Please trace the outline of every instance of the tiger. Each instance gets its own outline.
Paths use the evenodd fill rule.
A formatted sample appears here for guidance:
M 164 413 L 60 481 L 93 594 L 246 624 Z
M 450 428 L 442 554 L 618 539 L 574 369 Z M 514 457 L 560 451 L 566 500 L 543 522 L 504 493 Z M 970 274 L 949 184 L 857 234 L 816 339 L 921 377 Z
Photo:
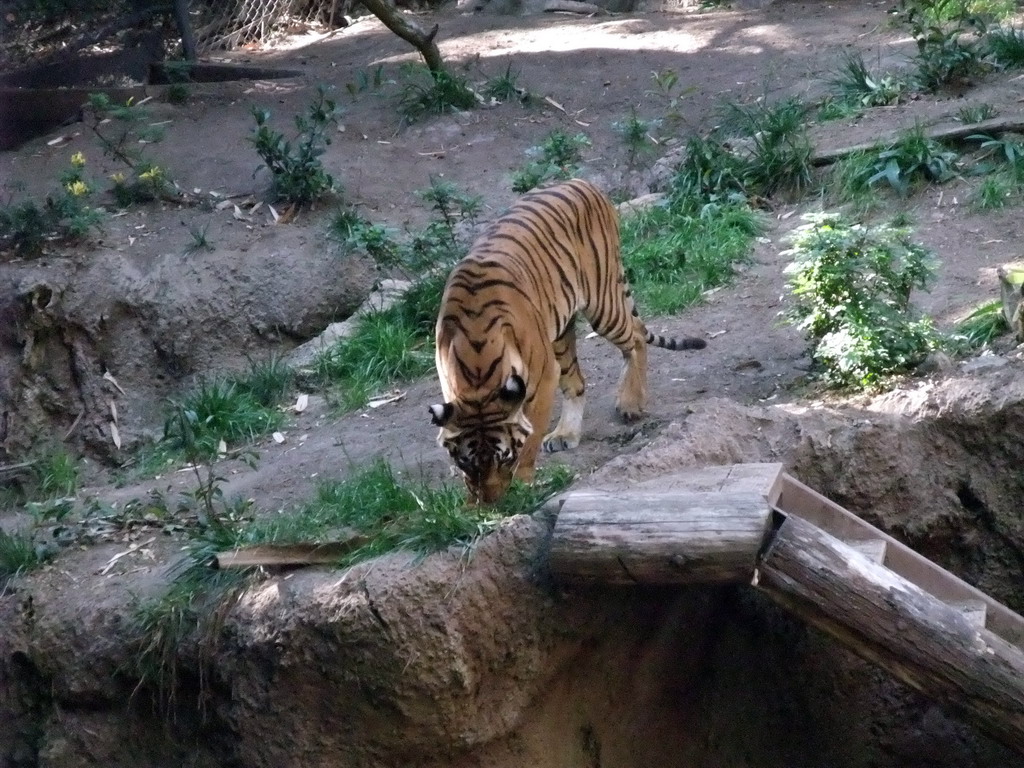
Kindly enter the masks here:
M 531 483 L 539 453 L 573 449 L 580 443 L 585 400 L 585 382 L 577 359 L 575 318 L 579 312 L 597 333 L 619 348 L 624 358 L 615 410 L 627 424 L 639 418 L 647 403 L 647 344 L 671 350 L 703 349 L 707 342 L 699 338 L 667 339 L 649 332 L 637 312 L 621 259 L 618 213 L 610 199 L 591 182 L 572 180 L 528 192 L 485 229 L 447 278 L 437 319 L 435 361 L 444 401 L 429 407 L 432 424 L 441 428 L 437 439 L 465 480 L 470 504 L 493 504 L 504 495 L 514 477 Z M 551 419 L 556 387 L 564 394 L 561 414 L 555 429 L 541 438 Z

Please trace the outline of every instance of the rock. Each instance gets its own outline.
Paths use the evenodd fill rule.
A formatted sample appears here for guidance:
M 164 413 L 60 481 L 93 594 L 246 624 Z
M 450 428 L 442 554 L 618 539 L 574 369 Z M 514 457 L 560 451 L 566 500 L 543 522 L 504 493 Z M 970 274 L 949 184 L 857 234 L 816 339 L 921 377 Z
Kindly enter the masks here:
M 964 361 L 960 365 L 960 369 L 966 373 L 976 373 L 1001 368 L 1008 364 L 1008 360 L 1004 357 L 995 355 L 983 355 Z

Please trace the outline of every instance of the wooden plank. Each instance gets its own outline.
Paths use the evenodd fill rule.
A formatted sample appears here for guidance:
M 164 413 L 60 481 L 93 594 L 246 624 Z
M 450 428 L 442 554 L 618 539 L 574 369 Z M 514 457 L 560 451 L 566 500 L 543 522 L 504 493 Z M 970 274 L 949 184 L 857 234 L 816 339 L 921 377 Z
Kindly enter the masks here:
M 261 545 L 217 553 L 214 557 L 211 566 L 221 569 L 264 566 L 269 567 L 291 567 L 322 564 L 337 564 L 342 558 L 367 542 L 366 536 L 354 536 L 348 540 L 319 543 L 306 543 L 271 545 Z
M 556 577 L 574 583 L 639 584 L 669 584 L 734 582 L 750 583 L 757 553 L 762 547 L 771 511 L 762 492 L 687 492 L 683 491 L 627 493 L 595 491 L 575 491 L 559 499 L 560 510 L 551 542 L 549 563 Z
M 819 527 L 840 539 L 879 538 L 887 542 L 885 565 L 892 571 L 945 602 L 979 600 L 986 604 L 987 628 L 1012 644 L 1024 647 L 1024 618 L 997 601 L 913 550 L 787 474 L 783 474 L 781 492 L 774 507 L 786 515 L 795 515 Z
M 755 586 L 772 600 L 838 640 L 864 658 L 876 664 L 1017 751 L 1024 753 L 1024 652 L 988 630 L 978 628 L 960 610 L 941 601 L 890 570 L 854 554 L 849 547 L 812 524 L 795 516 L 784 519 L 760 560 Z
M 872 562 L 878 564 L 884 564 L 887 547 L 887 542 L 882 539 L 848 539 L 843 542 L 866 557 Z

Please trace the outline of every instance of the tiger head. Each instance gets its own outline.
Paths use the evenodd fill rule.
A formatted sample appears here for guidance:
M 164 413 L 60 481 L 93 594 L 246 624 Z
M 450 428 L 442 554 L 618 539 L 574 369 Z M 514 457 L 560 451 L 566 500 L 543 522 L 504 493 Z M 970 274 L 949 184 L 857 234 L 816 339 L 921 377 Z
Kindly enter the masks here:
M 534 429 L 522 411 L 527 388 L 524 379 L 513 373 L 496 392 L 478 407 L 468 407 L 457 402 L 448 402 L 431 406 L 432 423 L 441 428 L 438 443 L 447 450 L 459 472 L 464 476 L 471 503 L 494 503 L 503 496 L 512 481 L 523 447 Z

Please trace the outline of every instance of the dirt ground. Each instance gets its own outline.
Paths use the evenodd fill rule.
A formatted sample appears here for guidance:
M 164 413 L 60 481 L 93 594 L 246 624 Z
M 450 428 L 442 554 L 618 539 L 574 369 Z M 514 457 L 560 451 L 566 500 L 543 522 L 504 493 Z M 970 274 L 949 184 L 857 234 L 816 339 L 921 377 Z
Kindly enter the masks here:
M 305 108 L 317 83 L 332 85 L 343 115 L 323 162 L 364 216 L 397 229 L 423 224 L 428 214 L 417 193 L 436 174 L 483 198 L 488 216 L 514 200 L 509 177 L 552 128 L 586 132 L 592 142 L 580 174 L 626 196 L 643 193 L 642 174 L 626 174 L 627 153 L 614 124 L 629 117 L 662 118 L 668 106 L 652 82 L 651 73 L 673 69 L 686 93 L 679 106 L 686 132 L 702 132 L 715 125 L 721 101 L 821 95 L 844 50 L 860 50 L 868 62 L 900 67 L 914 46 L 888 19 L 889 2 L 830 2 L 778 2 L 763 10 L 507 17 L 437 13 L 444 58 L 476 80 L 502 73 L 510 61 L 525 88 L 550 100 L 535 108 L 508 104 L 401 126 L 395 107 L 403 62 L 416 60 L 406 45 L 370 18 L 327 36 L 311 35 L 268 50 L 233 53 L 227 60 L 301 69 L 304 78 L 195 85 L 185 106 L 153 101 L 154 120 L 166 121 L 166 139 L 150 150 L 184 189 L 233 195 L 242 212 L 166 206 L 135 208 L 110 220 L 91 244 L 33 260 L 0 263 L 0 457 L 13 461 L 40 435 L 61 438 L 89 459 L 87 495 L 118 503 L 187 482 L 179 474 L 114 488 L 110 468 L 160 432 L 162 402 L 206 376 L 244 366 L 247 358 L 287 352 L 355 308 L 381 274 L 357 256 L 342 260 L 326 233 L 330 210 L 322 209 L 277 226 L 265 205 L 251 212 L 268 185 L 249 140 L 253 107 L 267 107 L 280 128 Z M 853 507 L 884 502 L 886 488 L 842 485 L 845 467 L 801 442 L 797 424 L 761 410 L 789 403 L 794 409 L 824 409 L 802 386 L 809 364 L 800 334 L 781 323 L 785 236 L 816 203 L 778 204 L 765 214 L 766 230 L 737 280 L 678 317 L 648 319 L 653 332 L 706 336 L 708 348 L 680 354 L 651 350 L 649 415 L 638 425 L 623 426 L 611 418 L 620 354 L 599 337 L 580 341 L 580 356 L 590 395 L 580 448 L 558 457 L 586 477 L 603 466 L 606 479 L 694 461 L 787 460 Z M 570 643 L 547 623 L 512 649 L 495 639 L 482 654 L 475 691 L 507 666 L 524 681 L 523 698 L 542 701 L 526 715 L 497 710 L 486 734 L 456 734 L 461 715 L 436 726 L 444 745 L 421 764 L 503 766 L 553 750 L 561 735 L 544 717 L 584 696 L 594 719 L 615 720 L 615 708 L 594 705 L 603 697 L 629 697 L 640 685 L 624 675 L 599 684 L 573 676 L 584 663 L 612 666 L 641 647 L 654 661 L 639 677 L 667 674 L 688 622 L 707 620 L 731 640 L 711 651 L 706 637 L 673 682 L 698 685 L 686 707 L 661 709 L 654 732 L 670 734 L 675 714 L 723 704 L 701 664 L 729 665 L 729 653 L 756 667 L 758 639 L 740 628 L 748 619 L 777 629 L 767 645 L 809 676 L 823 672 L 811 658 L 825 643 L 732 594 L 717 608 L 699 595 L 658 595 L 610 600 L 591 626 L 574 608 Z M 440 393 L 430 377 L 406 387 L 403 400 L 341 417 L 315 392 L 306 411 L 288 416 L 282 443 L 261 440 L 257 468 L 227 464 L 225 489 L 271 512 L 307 499 L 316 483 L 383 454 L 407 472 L 438 481 L 450 473 L 425 409 Z M 935 287 L 917 301 L 945 325 L 999 293 L 995 267 L 1018 257 L 1023 225 L 1018 207 L 978 214 L 967 203 L 974 181 L 962 177 L 907 201 L 917 234 L 942 262 Z M 842 695 L 872 709 L 863 731 L 843 730 L 842 755 L 819 765 L 997 766 L 1007 755 L 845 657 L 835 690 L 852 680 L 865 689 Z M 80 614 L 115 635 L 117 621 L 97 616 L 97 595 L 108 595 L 111 612 L 127 592 L 144 592 L 160 582 L 178 542 L 156 543 L 154 561 L 126 556 L 104 582 L 91 577 L 123 546 L 114 544 L 63 553 L 34 589 L 52 590 L 50 622 L 65 628 Z M 963 105 L 989 103 L 1004 117 L 1019 113 L 1022 85 L 1016 75 L 993 74 L 961 95 L 927 96 L 812 129 L 817 147 L 854 144 L 914 126 L 951 123 Z M 274 656 L 276 643 L 308 641 L 306 618 L 269 619 L 267 593 L 247 604 L 254 624 L 239 620 L 232 642 L 231 667 L 259 688 L 263 661 L 283 676 L 309 661 L 295 707 L 316 702 L 315 676 L 332 650 L 314 637 L 308 657 Z M 686 721 L 699 738 L 680 747 L 690 766 L 812 765 L 798 761 L 828 746 L 820 732 L 789 751 L 760 732 L 754 738 L 720 712 L 710 725 Z M 96 176 L 108 172 L 94 141 L 79 122 L 0 155 L 0 178 L 41 194 L 79 150 Z M 560 765 L 670 764 L 654 747 L 630 759 L 629 724 L 622 722 L 604 762 L 587 736 L 601 726 L 580 720 Z M 232 689 L 243 705 L 216 726 L 241 742 L 272 726 L 259 718 L 260 702 L 279 715 L 287 708 L 267 705 L 267 689 Z M 314 741 L 339 751 L 338 739 L 295 721 L 308 739 L 305 763 L 276 743 L 260 759 L 239 747 L 236 764 L 320 764 Z M 318 595 L 330 616 L 343 615 L 359 591 L 324 598 L 325 582 L 299 575 L 289 606 Z M 972 559 L 962 541 L 947 558 L 995 586 L 1016 560 L 1008 543 L 1002 565 Z M 410 703 L 347 678 L 336 683 L 351 695 L 376 696 L 405 717 L 373 725 L 399 728 L 422 714 Z M 89 701 L 115 700 L 102 682 L 72 683 L 67 698 L 85 713 Z M 644 634 L 616 645 L 600 632 L 614 625 L 613 610 L 625 610 Z M 896 507 L 875 520 L 927 543 L 930 539 Z M 351 94 L 345 86 L 381 65 L 388 81 L 380 90 Z M 370 734 L 357 764 L 385 765 L 383 732 Z M 696 436 L 724 447 L 680 458 L 667 446 Z M 206 227 L 213 252 L 186 253 L 189 225 Z M 76 764 L 74 745 L 65 734 L 65 753 L 53 746 L 47 765 Z M 867 732 L 895 712 L 914 714 L 906 735 L 892 724 Z M 42 292 L 49 298 L 30 323 L 16 309 Z M 767 697 L 783 677 L 764 672 L 752 689 Z M 532 641 L 560 649 L 554 656 L 520 658 Z M 530 550 L 540 533 L 517 529 L 506 535 Z M 550 623 L 551 597 L 544 591 L 530 607 Z M 123 452 L 112 445 L 110 401 L 115 403 Z M 745 683 L 736 672 L 720 672 L 730 691 L 740 696 Z M 824 683 L 808 683 L 807 702 L 832 695 Z M 839 728 L 843 712 L 832 708 L 816 725 Z M 748 737 L 765 747 L 765 763 L 741 746 Z M 937 731 L 945 748 L 914 757 Z M 420 595 L 392 610 L 414 612 L 430 599 Z M 114 744 L 88 752 L 119 764 Z M 537 586 L 506 575 L 510 586 L 532 595 Z M 230 751 L 224 738 L 208 753 L 215 761 Z M 775 710 L 767 721 L 783 729 L 788 713 Z M 999 596 L 1012 601 L 1024 593 L 1017 583 Z M 873 740 L 870 754 L 856 752 L 859 739 Z M 455 703 L 474 708 L 481 701 L 468 695 Z M 649 703 L 660 689 L 654 686 L 638 699 Z M 38 352 L 28 364 L 25 340 Z M 885 473 L 885 458 L 868 468 Z M 905 471 L 928 474 L 924 463 Z

